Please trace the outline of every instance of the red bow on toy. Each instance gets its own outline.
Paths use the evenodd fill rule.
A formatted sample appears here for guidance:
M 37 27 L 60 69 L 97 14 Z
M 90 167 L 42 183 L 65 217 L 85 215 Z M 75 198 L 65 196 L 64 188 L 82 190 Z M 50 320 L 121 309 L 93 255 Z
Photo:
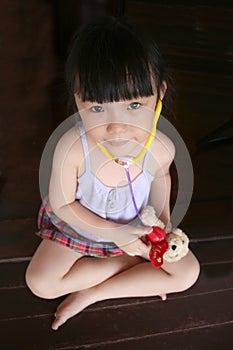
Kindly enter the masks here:
M 153 226 L 153 230 L 150 234 L 146 235 L 147 240 L 151 242 L 152 243 L 152 247 L 149 255 L 151 263 L 154 267 L 159 268 L 163 263 L 163 256 L 167 250 L 168 248 L 168 244 L 166 240 L 166 234 L 164 230 L 157 226 Z

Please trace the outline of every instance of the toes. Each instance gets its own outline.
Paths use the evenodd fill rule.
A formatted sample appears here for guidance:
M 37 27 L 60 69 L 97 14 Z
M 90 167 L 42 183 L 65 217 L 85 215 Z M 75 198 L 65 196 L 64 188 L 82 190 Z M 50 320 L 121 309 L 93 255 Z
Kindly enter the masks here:
M 161 297 L 162 301 L 166 301 L 167 297 L 167 295 L 166 294 L 162 294 Z
M 59 327 L 66 322 L 66 318 L 57 316 L 54 321 L 53 320 L 52 327 L 50 327 L 54 330 L 58 330 Z

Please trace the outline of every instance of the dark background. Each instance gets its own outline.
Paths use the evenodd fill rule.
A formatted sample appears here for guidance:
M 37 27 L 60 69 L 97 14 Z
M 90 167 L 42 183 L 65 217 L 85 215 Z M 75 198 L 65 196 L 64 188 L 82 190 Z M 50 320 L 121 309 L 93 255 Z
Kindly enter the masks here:
M 95 0 L 65 1 L 33 0 L 29 1 L 3 0 L 0 5 L 1 40 L 0 44 L 1 92 L 0 96 L 1 114 L 1 172 L 0 223 L 2 237 L 0 258 L 24 256 L 30 256 L 39 241 L 33 233 L 36 229 L 36 218 L 40 202 L 38 177 L 40 158 L 47 140 L 52 132 L 68 115 L 67 103 L 64 79 L 64 62 L 69 41 L 75 29 L 96 16 L 106 14 L 125 15 L 143 30 L 149 31 L 155 36 L 170 67 L 174 78 L 176 91 L 173 108 L 174 116 L 171 121 L 185 141 L 193 161 L 195 185 L 191 206 L 181 225 L 194 239 L 231 235 L 232 231 L 232 52 L 232 2 L 228 1 L 215 2 L 209 1 L 152 1 Z M 173 166 L 174 180 L 172 196 L 173 204 L 176 197 L 177 184 L 175 170 Z M 215 133 L 211 139 L 217 142 L 207 142 L 209 134 L 226 124 L 227 126 Z
M 232 314 L 233 282 L 232 177 L 232 82 L 233 6 L 232 1 L 221 1 L 167 0 L 163 1 L 97 0 L 56 1 L 48 0 L 1 0 L 0 5 L 0 102 L 1 110 L 0 221 L 1 242 L 0 247 L 0 346 L 5 350 L 21 349 L 26 350 L 72 350 L 77 349 L 106 350 L 155 350 L 231 350 L 233 329 Z M 50 329 L 54 312 L 62 299 L 44 300 L 33 295 L 25 284 L 24 275 L 29 261 L 40 240 L 34 235 L 37 214 L 41 200 L 38 180 L 40 159 L 47 140 L 55 128 L 69 115 L 64 84 L 64 58 L 69 39 L 76 27 L 101 14 L 125 14 L 143 30 L 149 30 L 157 39 L 174 76 L 176 92 L 173 108 L 172 122 L 186 143 L 193 162 L 195 184 L 192 202 L 181 224 L 191 238 L 190 247 L 197 257 L 201 266 L 200 276 L 196 284 L 186 292 L 169 294 L 167 302 L 162 302 L 159 297 L 118 299 L 102 301 L 91 306 L 65 324 L 57 333 Z M 172 166 L 173 185 L 171 205 L 175 202 L 177 187 L 176 168 Z

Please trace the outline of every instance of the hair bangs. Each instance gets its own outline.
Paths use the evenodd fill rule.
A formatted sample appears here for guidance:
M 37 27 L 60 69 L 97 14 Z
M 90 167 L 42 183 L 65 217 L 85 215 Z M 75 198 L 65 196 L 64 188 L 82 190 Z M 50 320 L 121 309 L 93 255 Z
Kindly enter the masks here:
M 94 26 L 92 32 L 87 32 L 87 38 L 83 37 L 79 42 L 78 49 L 75 56 L 77 68 L 74 87 L 75 91 L 83 101 L 97 101 L 98 103 L 109 102 L 124 100 L 140 97 L 153 95 L 151 67 L 150 61 L 147 53 L 140 41 L 131 32 L 128 28 L 116 23 L 112 23 L 104 28 L 101 25 L 99 32 Z
M 87 70 L 78 73 L 78 83 L 76 87 L 76 90 L 82 100 L 101 103 L 106 102 L 117 102 L 121 100 L 128 100 L 140 97 L 153 95 L 153 91 L 149 69 L 145 68 L 143 73 L 142 68 L 136 69 L 141 65 L 137 63 L 136 67 L 128 66 L 122 67 L 122 70 L 118 65 L 117 69 L 114 69 L 108 65 L 104 64 L 96 70 L 94 67 L 96 62 L 92 62 L 95 63 Z

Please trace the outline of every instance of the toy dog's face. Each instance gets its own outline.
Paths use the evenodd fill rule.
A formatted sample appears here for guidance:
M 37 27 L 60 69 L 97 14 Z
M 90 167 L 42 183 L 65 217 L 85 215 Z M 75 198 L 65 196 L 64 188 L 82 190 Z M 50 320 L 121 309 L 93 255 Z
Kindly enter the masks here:
M 171 233 L 169 236 L 169 248 L 171 249 L 170 254 L 171 255 L 175 256 L 179 254 L 182 250 L 184 245 L 184 241 L 183 241 L 179 238 L 175 236 L 175 235 Z
M 170 262 L 174 262 L 179 260 L 187 254 L 188 250 L 188 240 L 185 234 L 177 236 L 176 234 L 170 233 L 167 237 L 168 247 L 169 245 L 168 251 L 165 253 L 164 258 L 165 260 Z
M 168 249 L 163 256 L 164 260 L 168 262 L 174 262 L 178 261 L 185 256 L 188 252 L 188 250 L 189 240 L 187 236 L 182 230 L 178 228 L 174 228 L 171 232 L 166 235 L 166 240 L 168 244 Z M 159 219 L 158 218 L 154 209 L 152 206 L 147 206 L 142 210 L 141 214 L 141 218 L 144 224 L 144 225 L 153 226 L 158 226 L 163 229 L 164 229 L 165 226 L 163 222 Z

